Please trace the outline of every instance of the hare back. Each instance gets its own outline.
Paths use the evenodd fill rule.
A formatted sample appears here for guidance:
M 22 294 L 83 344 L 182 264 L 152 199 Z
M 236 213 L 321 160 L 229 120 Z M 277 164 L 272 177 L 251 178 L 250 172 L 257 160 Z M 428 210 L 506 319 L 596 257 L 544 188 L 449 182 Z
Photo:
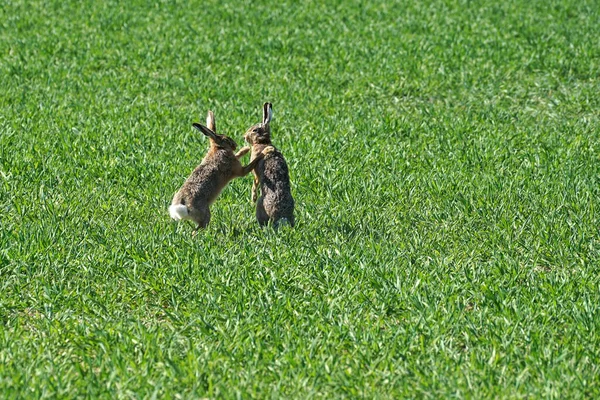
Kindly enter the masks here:
M 186 180 L 178 193 L 179 203 L 194 207 L 199 208 L 207 204 L 212 204 L 222 190 L 234 176 L 234 162 L 240 163 L 233 157 L 233 163 L 229 158 L 222 160 L 226 162 L 204 162 L 194 169 L 190 176 Z
M 290 187 L 290 182 L 288 166 L 283 156 L 279 151 L 271 153 L 257 165 L 256 172 L 258 175 L 261 182 L 261 187 L 265 192 L 272 191 L 278 191 L 291 192 Z
M 262 199 L 262 204 L 266 213 L 272 221 L 277 221 L 285 217 L 293 227 L 294 220 L 293 214 L 294 210 L 294 200 L 292 196 L 291 191 L 288 167 L 280 151 L 270 155 L 261 163 L 259 163 L 259 167 L 263 167 L 259 171 Z

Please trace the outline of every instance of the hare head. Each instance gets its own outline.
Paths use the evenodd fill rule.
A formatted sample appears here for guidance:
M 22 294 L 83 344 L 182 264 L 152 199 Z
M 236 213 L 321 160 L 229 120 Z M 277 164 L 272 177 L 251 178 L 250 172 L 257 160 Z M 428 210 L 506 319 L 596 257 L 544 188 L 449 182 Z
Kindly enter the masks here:
M 256 144 L 271 144 L 270 131 L 270 122 L 272 118 L 273 113 L 272 108 L 272 103 L 266 102 L 263 106 L 263 119 L 261 123 L 254 125 L 248 129 L 244 136 L 246 142 L 251 145 Z
M 209 111 L 207 117 L 206 126 L 202 125 L 198 123 L 193 123 L 193 127 L 201 131 L 204 135 L 208 137 L 211 143 L 212 148 L 229 150 L 233 151 L 238 147 L 235 141 L 229 137 L 225 135 L 220 135 L 216 133 L 216 125 L 214 115 L 212 111 Z

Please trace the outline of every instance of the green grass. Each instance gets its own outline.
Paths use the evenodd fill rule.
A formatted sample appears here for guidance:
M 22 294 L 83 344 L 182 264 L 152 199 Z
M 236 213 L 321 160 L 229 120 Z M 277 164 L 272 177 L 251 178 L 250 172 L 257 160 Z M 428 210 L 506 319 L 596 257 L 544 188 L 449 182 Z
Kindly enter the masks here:
M 402 398 L 571 398 L 600 396 L 600 17 L 597 1 L 447 1 L 295 2 L 233 1 L 89 2 L 7 1 L 0 4 L 0 388 L 3 398 L 151 398 Z M 214 204 L 211 226 L 192 239 L 190 225 L 171 223 L 166 210 L 172 196 L 207 150 L 207 141 L 190 127 L 214 109 L 218 128 L 241 143 L 244 130 L 260 120 L 263 101 L 274 103 L 273 138 L 288 160 L 296 203 L 296 229 L 259 230 L 250 199 L 251 177 L 234 181 Z

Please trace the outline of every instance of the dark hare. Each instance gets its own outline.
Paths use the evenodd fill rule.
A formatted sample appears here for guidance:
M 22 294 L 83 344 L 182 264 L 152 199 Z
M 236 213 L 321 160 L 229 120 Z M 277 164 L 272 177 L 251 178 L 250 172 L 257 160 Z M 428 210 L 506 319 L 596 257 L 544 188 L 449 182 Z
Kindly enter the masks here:
M 285 223 L 294 226 L 294 200 L 292 196 L 288 167 L 283 155 L 279 150 L 272 146 L 270 124 L 272 117 L 272 104 L 267 102 L 263 107 L 263 121 L 249 128 L 245 134 L 245 141 L 252 146 L 251 163 L 259 159 L 254 171 L 254 181 L 252 189 L 252 202 L 256 202 L 256 215 L 258 222 L 262 226 L 272 223 L 275 228 Z M 260 197 L 256 194 L 260 187 Z

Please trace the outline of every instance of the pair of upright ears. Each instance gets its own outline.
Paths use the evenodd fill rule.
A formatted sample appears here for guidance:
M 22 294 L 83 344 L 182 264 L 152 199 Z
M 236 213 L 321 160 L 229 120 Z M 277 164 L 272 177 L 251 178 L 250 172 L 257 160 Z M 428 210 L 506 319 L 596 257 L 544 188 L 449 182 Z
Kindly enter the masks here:
M 206 122 L 206 126 L 202 125 L 198 123 L 193 123 L 193 127 L 201 131 L 206 136 L 214 138 L 216 135 L 216 124 L 213 112 L 212 111 L 208 111 Z M 263 118 L 262 122 L 263 126 L 267 125 L 271 122 L 273 114 L 272 103 L 266 101 L 263 106 Z
M 265 125 L 269 124 L 273 116 L 272 105 L 270 102 L 265 102 L 263 106 L 263 119 L 262 124 Z
M 204 135 L 214 139 L 216 138 L 216 124 L 213 112 L 209 110 L 207 114 L 206 125 L 205 127 L 204 125 L 197 123 L 193 123 L 193 127 L 197 129 L 203 133 Z

